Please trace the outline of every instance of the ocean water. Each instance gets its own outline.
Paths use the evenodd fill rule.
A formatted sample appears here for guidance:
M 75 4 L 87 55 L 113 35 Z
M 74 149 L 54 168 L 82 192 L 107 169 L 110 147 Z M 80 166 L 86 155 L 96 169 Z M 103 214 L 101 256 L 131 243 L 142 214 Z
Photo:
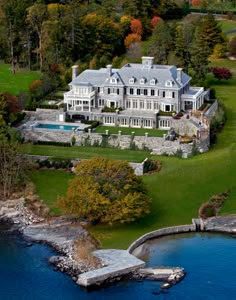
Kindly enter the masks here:
M 154 240 L 149 243 L 149 252 L 144 256 L 149 266 L 160 265 L 184 267 L 187 273 L 186 277 L 180 283 L 168 290 L 161 291 L 160 287 L 160 283 L 153 281 L 145 281 L 141 282 L 125 281 L 108 287 L 93 291 L 87 291 L 76 285 L 67 275 L 54 271 L 52 266 L 48 265 L 48 257 L 55 254 L 52 249 L 44 245 L 34 244 L 30 247 L 27 247 L 27 243 L 16 235 L 7 233 L 4 226 L 0 226 L 0 299 L 9 300 L 15 299 L 20 300 L 63 299 L 67 300 L 78 299 L 100 299 L 128 300 L 139 299 L 161 299 L 168 300 L 172 299 L 211 300 L 236 299 L 236 240 L 234 237 L 215 234 L 192 234 L 167 237 L 158 240 Z

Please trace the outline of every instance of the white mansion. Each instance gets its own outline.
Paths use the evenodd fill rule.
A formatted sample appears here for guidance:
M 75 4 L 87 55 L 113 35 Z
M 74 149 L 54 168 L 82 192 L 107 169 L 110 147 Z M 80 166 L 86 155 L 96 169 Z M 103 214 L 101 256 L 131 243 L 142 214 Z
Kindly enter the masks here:
M 69 85 L 71 91 L 64 93 L 64 101 L 67 107 L 67 113 L 72 117 L 73 115 L 90 120 L 98 120 L 105 125 L 138 127 L 149 128 L 171 128 L 172 114 L 182 111 L 187 112 L 197 110 L 202 106 L 206 93 L 203 87 L 190 87 L 191 78 L 179 68 L 175 66 L 161 65 L 157 65 L 153 64 L 153 57 L 142 57 L 142 64 L 135 64 L 129 63 L 125 65 L 120 69 L 113 69 L 111 65 L 97 70 L 85 70 L 79 76 L 77 73 L 78 66 L 72 66 L 72 81 Z M 113 108 L 110 112 L 103 112 L 104 107 Z

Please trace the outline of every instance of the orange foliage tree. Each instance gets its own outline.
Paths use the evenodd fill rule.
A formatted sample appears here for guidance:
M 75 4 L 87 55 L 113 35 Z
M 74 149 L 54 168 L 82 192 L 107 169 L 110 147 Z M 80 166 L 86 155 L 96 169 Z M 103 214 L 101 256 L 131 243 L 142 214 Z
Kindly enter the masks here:
M 77 177 L 70 181 L 66 197 L 60 197 L 57 203 L 60 208 L 66 212 L 81 218 L 85 218 L 91 221 L 106 223 L 110 224 L 131 222 L 143 216 L 149 212 L 149 206 L 150 200 L 147 195 L 147 191 L 140 177 L 137 177 L 134 173 L 133 169 L 129 166 L 127 162 L 110 160 L 105 158 L 94 158 L 82 161 L 77 165 L 76 170 Z
M 132 33 L 134 34 L 130 34 L 125 38 L 124 43 L 127 49 L 128 48 L 129 48 L 132 43 L 140 43 L 142 39 L 140 35 L 136 34 Z
M 161 18 L 157 16 L 155 16 L 151 19 L 151 23 L 153 28 L 152 29 L 154 30 L 159 22 L 160 22 Z
M 142 36 L 143 32 L 143 29 L 141 21 L 138 19 L 132 19 L 130 22 L 131 25 L 130 26 L 131 31 L 133 34 L 137 34 L 141 36 Z

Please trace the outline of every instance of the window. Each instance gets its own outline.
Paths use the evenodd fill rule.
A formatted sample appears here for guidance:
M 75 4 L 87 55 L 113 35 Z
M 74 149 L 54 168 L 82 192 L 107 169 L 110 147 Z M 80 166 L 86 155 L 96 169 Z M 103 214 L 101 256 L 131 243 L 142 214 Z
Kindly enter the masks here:
M 151 101 L 147 101 L 147 109 L 150 110 L 152 109 L 152 102 Z
M 165 86 L 172 87 L 172 81 L 168 80 L 167 82 L 166 80 Z
M 130 88 L 130 95 L 133 95 L 133 88 Z
M 149 93 L 147 93 L 147 89 L 144 89 L 144 94 L 145 96 Z
M 165 108 L 166 113 L 167 112 L 171 111 L 170 106 L 171 105 L 166 105 Z
M 158 102 L 156 101 L 154 101 L 154 110 L 158 110 Z
M 161 128 L 165 128 L 170 127 L 170 121 L 168 120 L 160 120 L 159 123 L 159 127 Z
M 137 95 L 140 95 L 140 89 L 137 89 Z
M 144 127 L 151 127 L 151 120 L 144 120 Z
M 137 109 L 138 108 L 137 101 L 138 100 L 133 100 L 133 104 L 132 102 L 133 106 L 132 104 L 133 109 Z
M 132 84 L 136 83 L 135 82 L 135 78 L 133 77 L 129 79 L 129 83 Z
M 157 83 L 157 79 L 155 78 L 154 78 L 150 80 L 150 85 L 155 85 Z
M 110 82 L 113 83 L 117 84 L 115 83 L 117 83 L 117 79 L 115 78 L 111 78 Z
M 165 91 L 163 91 L 163 98 L 165 98 Z
M 119 89 L 117 89 L 117 95 L 119 95 Z
M 144 109 L 144 101 L 142 100 L 141 99 L 139 103 L 140 109 Z
M 172 98 L 175 98 L 175 92 L 172 92 Z
M 146 80 L 145 78 L 141 78 L 140 80 L 140 84 L 145 84 Z
M 99 94 L 100 91 L 100 87 L 99 86 L 97 90 Z
M 108 117 L 110 116 L 104 118 L 105 123 L 104 121 L 104 123 L 109 124 L 114 124 L 114 118 L 112 117 Z
M 108 88 L 108 94 L 110 94 L 110 88 Z
M 155 94 L 155 90 L 153 89 L 151 89 L 151 96 L 154 96 Z
M 125 125 L 123 126 L 127 125 L 126 126 L 129 124 L 128 119 L 124 118 L 120 120 L 120 125 Z
M 132 119 L 132 120 L 131 123 L 132 121 L 132 126 L 140 126 L 140 119 Z
M 129 109 L 131 107 L 131 103 L 130 100 L 127 100 L 126 104 L 126 108 Z

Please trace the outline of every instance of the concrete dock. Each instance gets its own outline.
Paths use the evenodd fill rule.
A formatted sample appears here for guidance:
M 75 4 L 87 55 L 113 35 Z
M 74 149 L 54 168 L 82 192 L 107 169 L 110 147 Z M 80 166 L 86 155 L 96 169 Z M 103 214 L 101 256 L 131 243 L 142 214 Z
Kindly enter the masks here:
M 125 275 L 134 270 L 145 267 L 145 264 L 146 263 L 132 255 L 126 250 L 115 250 L 98 250 L 93 253 L 102 261 L 105 266 L 102 268 L 92 271 L 87 272 L 82 274 L 78 276 L 77 284 L 81 285 L 86 287 L 94 285 L 98 285 L 109 279 L 109 280 L 120 276 Z

